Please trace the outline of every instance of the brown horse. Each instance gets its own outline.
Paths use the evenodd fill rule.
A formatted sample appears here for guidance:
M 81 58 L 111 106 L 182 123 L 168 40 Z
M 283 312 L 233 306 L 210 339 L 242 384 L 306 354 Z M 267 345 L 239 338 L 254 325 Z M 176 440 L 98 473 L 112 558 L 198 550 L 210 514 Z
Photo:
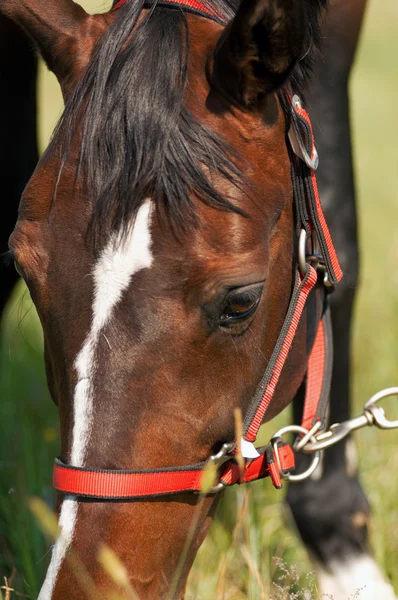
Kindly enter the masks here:
M 43 325 L 48 382 L 60 410 L 63 462 L 76 466 L 107 469 L 144 469 L 200 462 L 234 436 L 233 408 L 246 410 L 275 345 L 289 304 L 296 261 L 295 216 L 293 212 L 290 159 L 286 138 L 288 125 L 281 101 L 283 89 L 300 90 L 317 36 L 320 1 L 246 1 L 239 7 L 215 1 L 212 19 L 160 6 L 151 9 L 133 0 L 114 13 L 90 17 L 69 0 L 46 7 L 43 2 L 3 0 L 1 10 L 32 34 L 47 62 L 58 78 L 66 100 L 66 111 L 53 141 L 25 191 L 11 245 L 20 270 L 29 287 Z M 134 588 L 142 599 L 166 597 L 195 511 L 195 497 L 183 493 L 172 498 L 130 503 L 85 502 L 68 496 L 60 504 L 61 537 L 56 546 L 40 598 L 84 598 L 66 556 L 72 546 L 100 591 L 111 590 L 111 583 L 97 564 L 96 551 L 106 542 L 126 564 Z M 266 419 L 270 419 L 292 400 L 304 377 L 314 331 L 320 315 L 320 302 L 312 302 L 302 321 Z M 216 502 L 213 496 L 205 499 L 176 595 L 182 593 L 189 568 L 210 523 Z M 226 28 L 220 23 L 236 14 Z

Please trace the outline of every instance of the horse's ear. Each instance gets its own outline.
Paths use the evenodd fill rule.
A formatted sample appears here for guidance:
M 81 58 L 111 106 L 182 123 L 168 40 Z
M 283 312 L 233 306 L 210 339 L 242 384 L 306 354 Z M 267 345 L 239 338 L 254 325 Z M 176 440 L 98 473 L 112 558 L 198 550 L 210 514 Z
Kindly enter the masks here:
M 243 0 L 235 17 L 225 29 L 219 40 L 214 55 L 214 61 L 212 73 L 212 83 L 232 100 L 242 106 L 249 107 L 257 105 L 261 99 L 281 86 L 286 80 L 297 62 L 304 53 L 304 44 L 306 39 L 305 0 Z
M 0 11 L 19 25 L 33 39 L 49 68 L 57 76 L 62 88 L 65 81 L 69 79 L 72 73 L 85 67 L 90 58 L 92 50 L 101 32 L 106 27 L 102 15 L 89 16 L 82 7 L 71 0 L 59 0 L 55 1 L 41 0 L 1 0 L 0 5 Z

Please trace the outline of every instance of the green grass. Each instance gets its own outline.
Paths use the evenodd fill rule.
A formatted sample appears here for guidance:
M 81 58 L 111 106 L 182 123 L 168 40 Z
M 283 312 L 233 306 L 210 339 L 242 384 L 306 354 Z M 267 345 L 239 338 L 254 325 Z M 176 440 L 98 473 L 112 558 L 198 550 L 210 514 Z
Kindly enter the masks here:
M 396 63 L 398 52 L 397 22 L 398 6 L 395 0 L 372 1 L 367 18 L 352 85 L 352 104 L 356 166 L 359 191 L 360 237 L 362 258 L 361 289 L 356 310 L 353 390 L 355 410 L 359 413 L 366 399 L 377 390 L 398 383 L 396 352 L 398 337 L 398 268 L 397 191 L 398 187 L 397 150 L 398 113 L 396 109 L 398 86 Z M 35 599 L 48 562 L 48 547 L 27 507 L 27 497 L 37 494 L 51 505 L 55 498 L 51 488 L 52 461 L 59 448 L 57 411 L 48 396 L 42 358 L 42 338 L 37 318 L 28 296 L 20 284 L 3 320 L 0 350 L 0 577 L 14 575 L 15 589 Z M 272 489 L 269 482 L 257 482 L 245 490 L 229 490 L 226 494 L 211 532 L 199 553 L 190 578 L 188 597 L 198 599 L 226 598 L 235 600 L 285 597 L 286 590 L 297 591 L 297 579 L 308 589 L 311 567 L 305 552 L 297 540 L 291 525 L 286 526 L 281 504 L 283 494 Z M 370 428 L 357 434 L 362 479 L 373 507 L 372 540 L 375 553 L 393 585 L 398 589 L 398 509 L 395 480 L 398 469 L 397 432 L 382 433 Z M 42 106 L 40 140 L 44 144 L 61 109 L 60 96 L 52 76 L 41 69 L 40 97 Z M 276 556 L 295 567 L 289 576 L 292 585 L 281 580 L 283 573 L 274 560 Z M 265 429 L 264 438 L 289 417 L 284 414 Z M 279 578 L 284 592 L 279 592 L 271 583 Z M 232 531 L 240 513 L 238 530 Z

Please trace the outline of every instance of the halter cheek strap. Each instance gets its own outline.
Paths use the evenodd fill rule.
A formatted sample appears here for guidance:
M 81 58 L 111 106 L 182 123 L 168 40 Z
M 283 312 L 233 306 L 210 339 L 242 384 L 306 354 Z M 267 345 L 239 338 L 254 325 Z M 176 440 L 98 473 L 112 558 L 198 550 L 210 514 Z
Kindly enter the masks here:
M 272 400 L 291 347 L 309 295 L 316 285 L 323 282 L 325 291 L 325 308 L 309 358 L 306 379 L 306 392 L 301 429 L 303 433 L 314 427 L 318 430 L 324 427 L 329 395 L 332 350 L 330 318 L 327 302 L 328 293 L 341 279 L 342 273 L 321 206 L 317 187 L 315 171 L 318 163 L 310 119 L 295 95 L 289 102 L 292 127 L 289 134 L 291 149 L 293 194 L 297 221 L 297 232 L 299 239 L 299 261 L 291 298 L 282 329 L 270 360 L 244 419 L 242 447 L 251 458 L 246 459 L 243 473 L 235 460 L 238 444 L 236 440 L 224 444 L 219 452 L 207 461 L 193 465 L 141 471 L 101 470 L 74 467 L 63 463 L 58 458 L 55 462 L 53 482 L 56 490 L 60 492 L 86 498 L 109 500 L 130 500 L 189 492 L 199 492 L 203 489 L 202 480 L 206 464 L 211 460 L 218 470 L 218 482 L 209 492 L 215 492 L 237 483 L 244 483 L 270 476 L 275 487 L 282 487 L 281 478 L 301 478 L 293 475 L 295 463 L 293 449 L 278 437 L 270 445 L 257 450 L 252 446 Z M 308 249 L 308 241 L 312 241 L 312 247 Z

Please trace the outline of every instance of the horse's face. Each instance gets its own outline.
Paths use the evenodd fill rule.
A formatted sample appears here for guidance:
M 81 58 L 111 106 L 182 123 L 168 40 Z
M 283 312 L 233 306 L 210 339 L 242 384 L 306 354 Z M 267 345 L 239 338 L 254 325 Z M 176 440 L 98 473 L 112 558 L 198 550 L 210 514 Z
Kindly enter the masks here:
M 192 197 L 198 224 L 176 233 L 162 206 L 156 207 L 150 194 L 141 204 L 126 233 L 114 231 L 98 247 L 86 242 L 93 207 L 82 187 L 73 191 L 78 143 L 75 139 L 69 161 L 61 172 L 57 144 L 38 167 L 23 195 L 19 220 L 10 242 L 17 262 L 27 282 L 43 326 L 48 380 L 52 395 L 60 410 L 63 461 L 72 465 L 96 468 L 139 469 L 184 465 L 205 460 L 221 443 L 234 437 L 234 408 L 246 409 L 267 364 L 281 328 L 291 293 L 295 244 L 290 165 L 286 141 L 286 122 L 271 80 L 271 66 L 279 83 L 287 76 L 302 47 L 297 33 L 295 55 L 278 56 L 262 70 L 253 67 L 256 44 L 244 36 L 262 17 L 249 16 L 242 33 L 236 24 L 225 34 L 213 61 L 212 55 L 222 28 L 195 15 L 188 18 L 191 40 L 189 82 L 186 103 L 196 116 L 237 150 L 247 163 L 247 178 L 239 188 L 213 173 L 214 185 L 248 216 L 216 209 Z M 133 584 L 143 598 L 163 597 L 175 570 L 191 520 L 195 498 L 182 495 L 173 501 L 126 503 L 80 503 L 73 499 L 63 500 L 60 520 L 66 539 L 56 548 L 42 598 L 82 598 L 80 589 L 70 585 L 68 564 L 64 564 L 65 549 L 71 542 L 98 585 L 107 585 L 94 556 L 103 542 L 111 546 L 127 565 Z M 305 372 L 306 332 L 302 326 L 267 418 L 280 411 L 292 398 Z M 212 499 L 207 499 L 188 561 L 189 565 L 208 525 Z M 243 45 L 239 61 L 231 48 L 238 38 Z M 76 75 L 73 70 L 63 87 L 67 90 Z M 209 84 L 209 64 L 214 78 Z

